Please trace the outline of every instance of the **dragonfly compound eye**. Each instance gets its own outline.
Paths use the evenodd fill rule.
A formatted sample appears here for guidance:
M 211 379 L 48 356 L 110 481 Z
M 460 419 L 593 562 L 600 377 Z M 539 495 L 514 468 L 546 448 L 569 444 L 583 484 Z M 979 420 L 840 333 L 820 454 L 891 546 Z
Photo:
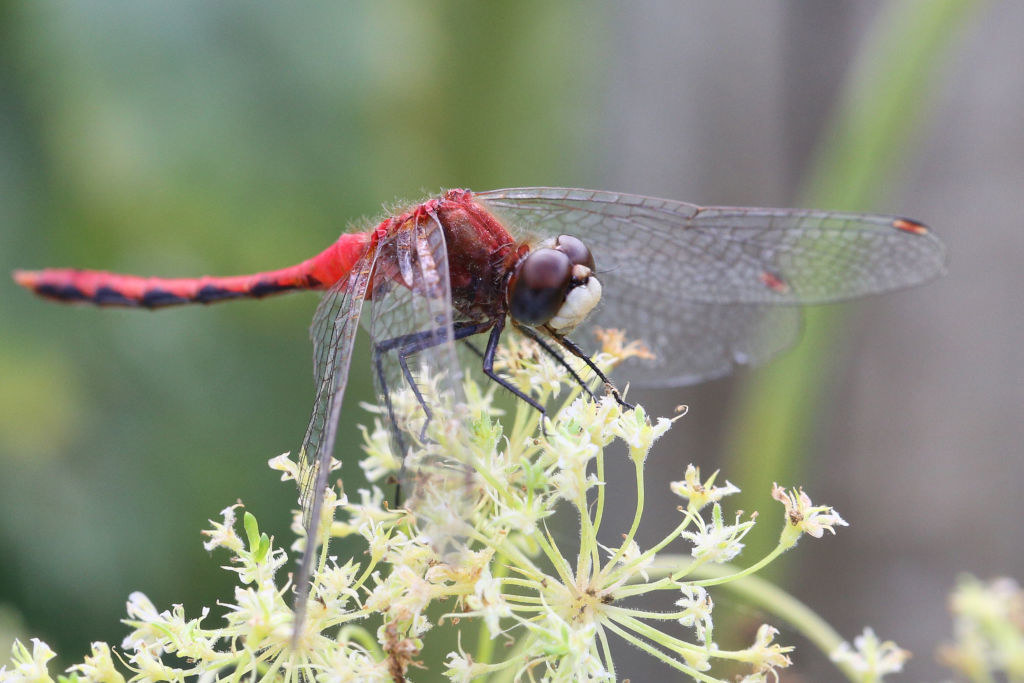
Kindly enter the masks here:
M 585 266 L 591 271 L 595 271 L 595 262 L 592 254 L 583 241 L 573 236 L 563 234 L 558 237 L 555 242 L 555 248 L 568 256 L 573 264 Z
M 521 261 L 509 282 L 508 291 L 509 314 L 517 321 L 529 325 L 540 325 L 547 322 L 556 315 L 566 298 L 566 294 L 572 281 L 574 264 L 566 254 L 559 250 L 548 248 L 540 248 L 531 252 Z

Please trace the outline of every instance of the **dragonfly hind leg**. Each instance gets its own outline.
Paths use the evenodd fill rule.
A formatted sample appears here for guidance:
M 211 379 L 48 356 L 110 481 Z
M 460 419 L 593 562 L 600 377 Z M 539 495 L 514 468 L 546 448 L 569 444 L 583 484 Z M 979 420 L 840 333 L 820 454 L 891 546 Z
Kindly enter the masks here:
M 420 433 L 420 439 L 424 437 L 428 426 L 433 418 L 433 413 L 423 396 L 408 364 L 408 359 L 416 353 L 439 345 L 447 341 L 447 336 L 442 329 L 434 329 L 390 338 L 374 344 L 373 351 L 374 366 L 384 399 L 387 412 L 397 438 L 400 451 L 404 454 L 405 450 L 394 411 L 389 389 L 384 371 L 383 360 L 385 354 L 394 351 L 396 355 L 403 377 L 409 386 L 417 402 L 424 413 L 425 421 Z M 452 341 L 458 341 L 488 329 L 489 323 L 458 323 L 453 328 Z
M 399 433 L 383 370 L 383 354 L 395 350 L 404 379 L 408 383 L 427 419 L 421 431 L 421 438 L 434 415 L 427 405 L 408 366 L 408 358 L 418 352 L 444 342 L 443 335 L 438 334 L 439 330 L 428 330 L 382 341 L 374 345 L 374 362 L 378 379 L 383 391 L 386 407 L 395 432 Z M 464 340 L 476 334 L 491 330 L 484 352 L 470 344 L 470 348 L 482 358 L 482 369 L 489 378 L 541 413 L 543 427 L 546 410 L 541 404 L 495 372 L 493 366 L 496 352 L 505 323 L 503 317 L 490 321 L 455 324 L 453 331 L 453 341 Z M 561 362 L 581 385 L 589 392 L 583 381 L 565 361 L 547 345 L 541 342 L 541 346 Z

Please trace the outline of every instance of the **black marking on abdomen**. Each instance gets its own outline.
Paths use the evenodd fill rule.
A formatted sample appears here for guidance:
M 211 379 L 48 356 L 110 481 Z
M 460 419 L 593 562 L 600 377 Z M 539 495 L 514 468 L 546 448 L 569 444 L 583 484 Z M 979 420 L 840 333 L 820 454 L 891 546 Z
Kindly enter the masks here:
M 109 287 L 99 287 L 90 300 L 99 305 L 114 305 L 133 306 L 138 305 L 138 301 L 124 296 L 121 292 Z
M 148 308 L 153 308 L 186 303 L 190 300 L 174 294 L 163 289 L 151 289 L 144 294 L 140 301 L 141 305 Z
M 41 296 L 69 302 L 90 300 L 78 287 L 70 285 L 65 285 L 61 286 L 46 284 L 41 284 L 33 290 Z
M 296 285 L 292 284 L 283 284 L 267 281 L 262 281 L 255 284 L 249 291 L 250 295 L 254 297 L 262 297 L 268 295 L 296 289 Z
M 214 285 L 205 285 L 195 294 L 194 301 L 202 303 L 209 303 L 225 299 L 238 298 L 246 296 L 246 292 L 242 292 L 230 290 Z

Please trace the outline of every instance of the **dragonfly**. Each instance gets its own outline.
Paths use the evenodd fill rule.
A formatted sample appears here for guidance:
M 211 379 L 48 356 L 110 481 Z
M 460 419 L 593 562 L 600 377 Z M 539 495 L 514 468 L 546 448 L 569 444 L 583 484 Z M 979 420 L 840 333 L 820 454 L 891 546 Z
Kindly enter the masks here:
M 456 188 L 384 218 L 373 230 L 345 233 L 318 255 L 291 267 L 248 275 L 223 277 L 162 278 L 63 268 L 14 272 L 16 282 L 41 296 L 65 302 L 148 308 L 262 297 L 300 290 L 324 290 L 310 330 L 313 347 L 315 400 L 299 452 L 301 507 L 308 540 L 296 583 L 296 625 L 301 623 L 353 348 L 361 317 L 371 339 L 373 382 L 390 419 L 393 442 L 403 454 L 435 418 L 437 398 L 446 397 L 445 422 L 454 419 L 450 406 L 464 401 L 456 342 L 486 334 L 480 362 L 485 375 L 543 414 L 546 408 L 494 371 L 495 354 L 504 331 L 510 327 L 533 340 L 593 396 L 569 358 L 579 359 L 627 407 L 620 393 L 575 340 L 599 327 L 623 329 L 643 341 L 652 354 L 626 361 L 620 371 L 638 386 L 683 386 L 723 376 L 740 366 L 762 363 L 794 343 L 800 329 L 800 305 L 833 302 L 920 284 L 944 272 L 943 243 L 921 222 L 898 216 L 813 210 L 706 206 L 623 193 L 569 188 L 531 187 L 477 192 Z M 418 435 L 401 429 L 391 397 L 398 387 L 410 392 L 422 426 Z

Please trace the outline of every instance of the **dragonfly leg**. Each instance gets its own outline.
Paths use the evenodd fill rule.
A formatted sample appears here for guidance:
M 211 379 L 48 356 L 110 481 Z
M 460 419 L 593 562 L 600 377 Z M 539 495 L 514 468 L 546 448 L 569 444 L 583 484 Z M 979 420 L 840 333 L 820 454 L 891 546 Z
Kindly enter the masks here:
M 636 406 L 625 401 L 618 390 L 614 385 L 585 352 L 576 344 L 568 338 L 555 333 L 548 328 L 549 334 L 563 347 L 575 356 L 581 359 L 600 379 L 605 385 L 617 402 L 622 406 L 631 410 Z
M 404 457 L 406 449 L 394 412 L 383 366 L 383 355 L 391 351 L 396 351 L 402 372 L 424 413 L 426 418 L 420 434 L 422 440 L 433 414 L 422 395 L 408 365 L 408 358 L 415 353 L 443 343 L 445 336 L 439 329 L 403 335 L 374 344 L 373 349 L 374 364 L 379 384 L 384 395 L 385 404 L 397 443 L 398 450 L 402 455 L 402 470 L 399 474 L 395 496 L 396 506 L 401 504 L 401 483 L 405 466 Z M 457 341 L 486 330 L 489 325 L 485 323 L 456 323 L 453 329 L 453 339 Z
M 467 339 L 463 340 L 466 347 L 470 349 L 475 355 L 482 359 L 484 356 L 484 352 L 478 347 Z
M 483 357 L 483 372 L 491 379 L 537 410 L 541 415 L 541 431 L 546 433 L 546 410 L 541 404 L 496 373 L 493 368 L 494 358 L 505 322 L 504 317 L 497 319 L 491 331 Z
M 549 345 L 535 330 L 524 325 L 515 325 L 516 329 L 539 345 L 543 351 L 553 358 L 568 371 L 574 380 L 592 399 L 596 398 L 593 392 L 587 383 L 580 376 L 576 371 L 565 359 L 565 358 Z M 599 376 L 606 382 L 608 381 L 599 372 Z
M 383 366 L 383 355 L 386 351 L 381 349 L 381 345 L 375 345 L 373 350 L 374 366 L 378 381 L 381 388 L 389 420 L 394 429 L 392 431 L 397 442 L 397 446 L 400 453 L 404 454 L 406 450 L 405 444 L 395 416 L 391 399 L 390 392 L 388 389 Z
M 441 329 L 419 332 L 388 339 L 374 345 L 374 362 L 379 383 L 384 394 L 388 414 L 396 433 L 399 433 L 395 416 L 391 404 L 390 395 L 383 369 L 383 357 L 385 353 L 395 350 L 404 379 L 409 385 L 426 418 L 421 433 L 421 439 L 433 417 L 433 413 L 427 404 L 413 376 L 408 364 L 409 357 L 419 352 L 443 343 L 446 337 Z M 453 328 L 453 340 L 458 341 L 483 331 L 489 327 L 489 323 L 477 323 L 456 323 Z

